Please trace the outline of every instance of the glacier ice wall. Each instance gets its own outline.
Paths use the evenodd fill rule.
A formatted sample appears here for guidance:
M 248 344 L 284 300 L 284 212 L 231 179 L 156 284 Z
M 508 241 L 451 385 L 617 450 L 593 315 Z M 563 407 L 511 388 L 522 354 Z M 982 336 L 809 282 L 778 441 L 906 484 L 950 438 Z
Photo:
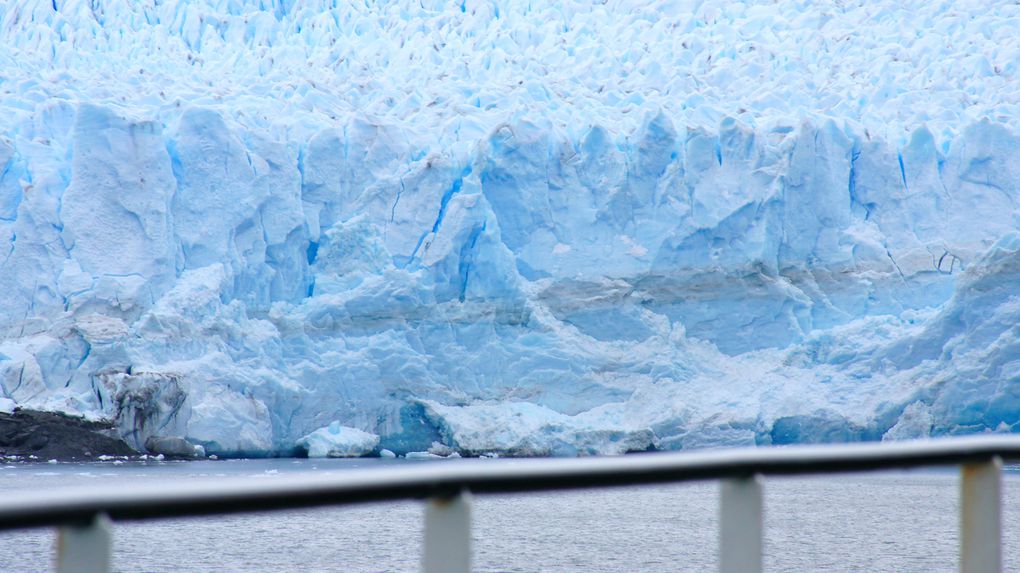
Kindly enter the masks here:
M 290 453 L 301 438 L 337 423 L 380 435 L 379 447 L 403 453 L 441 441 L 465 452 L 569 455 L 725 445 L 897 438 L 1015 428 L 1020 421 L 1020 359 L 1015 333 L 1020 141 L 1016 110 L 1017 10 L 919 2 L 913 11 L 843 3 L 807 7 L 666 3 L 641 7 L 571 3 L 541 11 L 515 2 L 296 6 L 288 2 L 18 2 L 0 3 L 0 291 L 0 396 L 24 406 L 113 418 L 128 441 L 140 447 L 151 434 L 183 436 L 214 454 Z

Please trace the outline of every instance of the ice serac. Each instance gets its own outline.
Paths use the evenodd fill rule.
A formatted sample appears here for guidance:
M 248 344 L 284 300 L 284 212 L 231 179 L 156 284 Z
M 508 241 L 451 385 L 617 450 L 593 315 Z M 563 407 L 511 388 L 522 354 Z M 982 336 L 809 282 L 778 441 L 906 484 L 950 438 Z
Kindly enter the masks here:
M 136 449 L 167 440 L 218 455 L 371 455 L 379 451 L 533 455 L 584 455 L 716 446 L 889 439 L 1020 429 L 1020 346 L 1016 341 L 1020 156 L 1016 68 L 1020 15 L 1009 6 L 910 4 L 908 11 L 846 5 L 679 4 L 474 2 L 456 3 L 212 2 L 152 3 L 19 0 L 0 4 L 0 377 L 0 410 L 19 406 L 108 418 Z
M 58 276 L 58 287 L 68 309 L 93 307 L 96 312 L 116 316 L 125 313 L 133 318 L 139 310 L 153 304 L 175 279 L 173 230 L 174 226 L 170 205 L 176 187 L 160 124 L 151 121 L 133 122 L 118 116 L 108 109 L 88 104 L 78 106 L 72 133 L 71 179 L 60 200 L 61 240 L 69 255 Z

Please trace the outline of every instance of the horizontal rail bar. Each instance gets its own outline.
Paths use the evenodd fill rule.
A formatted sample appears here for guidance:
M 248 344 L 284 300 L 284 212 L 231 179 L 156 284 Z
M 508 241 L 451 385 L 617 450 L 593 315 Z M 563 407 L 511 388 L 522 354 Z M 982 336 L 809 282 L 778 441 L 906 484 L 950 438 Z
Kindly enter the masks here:
M 998 456 L 1006 460 L 1020 459 L 1020 435 L 993 435 L 910 442 L 755 448 L 648 454 L 614 457 L 567 459 L 525 459 L 494 463 L 462 460 L 392 468 L 364 469 L 338 475 L 297 475 L 268 480 L 245 479 L 196 481 L 175 485 L 156 484 L 79 487 L 19 493 L 17 497 L 0 500 L 0 530 L 87 523 L 98 513 L 106 513 L 113 521 L 154 519 L 276 510 L 394 500 L 451 497 L 464 490 L 482 494 L 610 487 L 769 475 L 795 475 L 899 469 L 981 462 Z

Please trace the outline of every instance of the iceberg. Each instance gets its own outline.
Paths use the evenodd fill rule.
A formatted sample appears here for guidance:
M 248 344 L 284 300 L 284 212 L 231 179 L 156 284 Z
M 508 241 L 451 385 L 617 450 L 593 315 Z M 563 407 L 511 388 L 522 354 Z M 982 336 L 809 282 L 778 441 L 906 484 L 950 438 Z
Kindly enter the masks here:
M 1020 429 L 1020 352 L 1015 331 L 1020 175 L 1019 13 L 1010 6 L 825 2 L 781 5 L 681 2 L 535 5 L 512 1 L 349 3 L 254 0 L 153 3 L 112 0 L 18 0 L 0 4 L 0 378 L 0 407 L 56 411 L 113 421 L 126 441 L 140 450 L 152 437 L 175 436 L 213 456 L 311 455 L 424 452 L 438 445 L 466 455 L 589 455 L 736 445 L 891 439 Z
M 339 422 L 333 422 L 328 426 L 315 431 L 299 439 L 296 445 L 307 453 L 308 457 L 316 458 L 329 457 L 359 457 L 371 453 L 379 442 L 379 436 L 354 428 L 340 426 Z

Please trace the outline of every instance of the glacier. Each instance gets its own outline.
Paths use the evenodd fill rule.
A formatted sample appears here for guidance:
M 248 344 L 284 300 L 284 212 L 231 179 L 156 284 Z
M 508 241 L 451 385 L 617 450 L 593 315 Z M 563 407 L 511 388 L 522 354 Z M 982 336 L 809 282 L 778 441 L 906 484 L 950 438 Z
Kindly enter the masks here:
M 1020 6 L 971 2 L 651 2 L 567 2 L 545 7 L 513 1 L 355 3 L 270 1 L 0 0 L 0 368 L 0 404 L 114 420 L 122 437 L 141 450 L 149 438 L 178 437 L 219 456 L 412 452 L 443 446 L 467 455 L 581 455 L 739 445 L 913 438 L 1020 428 L 1020 301 L 1012 288 L 1020 277 L 1020 81 Z

